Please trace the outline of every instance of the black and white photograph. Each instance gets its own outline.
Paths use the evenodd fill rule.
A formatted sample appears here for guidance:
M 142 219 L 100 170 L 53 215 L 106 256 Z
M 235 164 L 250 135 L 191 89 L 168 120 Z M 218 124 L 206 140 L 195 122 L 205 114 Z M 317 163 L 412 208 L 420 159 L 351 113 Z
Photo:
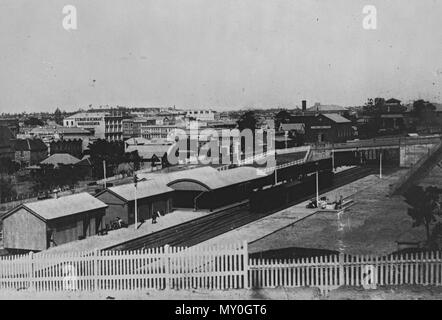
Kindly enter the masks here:
M 0 0 L 0 300 L 123 300 L 166 301 L 165 310 L 178 318 L 240 317 L 277 319 L 271 301 L 328 300 L 442 300 L 442 0 Z

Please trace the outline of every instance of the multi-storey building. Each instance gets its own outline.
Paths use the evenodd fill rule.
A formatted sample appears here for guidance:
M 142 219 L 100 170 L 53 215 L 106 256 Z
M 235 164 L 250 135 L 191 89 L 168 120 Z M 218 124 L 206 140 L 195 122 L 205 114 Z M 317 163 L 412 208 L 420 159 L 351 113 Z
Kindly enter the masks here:
M 184 129 L 185 127 L 186 126 L 181 126 L 174 123 L 172 124 L 154 125 L 142 124 L 141 127 L 141 136 L 144 138 L 149 140 L 159 138 L 163 139 L 167 139 L 170 133 L 174 130 L 180 128 Z
M 15 161 L 19 163 L 23 167 L 25 167 L 39 163 L 48 156 L 48 149 L 44 142 L 40 139 L 17 139 L 14 144 L 15 156 Z
M 100 139 L 105 139 L 108 141 L 118 141 L 123 140 L 123 116 L 121 111 L 107 111 L 105 112 L 83 112 L 75 114 L 63 120 L 63 125 L 67 127 L 78 127 L 86 129 L 93 132 L 95 138 Z
M 123 140 L 126 140 L 132 138 L 137 138 L 142 136 L 141 129 L 142 126 L 155 125 L 161 125 L 163 124 L 163 120 L 159 118 L 154 118 L 138 117 L 136 118 L 125 119 L 122 121 L 123 127 Z
M 186 113 L 186 117 L 189 118 L 194 118 L 195 120 L 204 121 L 214 121 L 216 112 L 211 110 L 187 110 Z

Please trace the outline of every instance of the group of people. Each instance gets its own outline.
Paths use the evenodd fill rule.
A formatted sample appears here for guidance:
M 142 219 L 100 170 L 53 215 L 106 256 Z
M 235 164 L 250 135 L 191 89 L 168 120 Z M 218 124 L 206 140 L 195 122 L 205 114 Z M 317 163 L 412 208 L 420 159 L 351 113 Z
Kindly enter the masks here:
M 111 225 L 112 229 L 117 229 L 122 228 L 127 226 L 123 219 L 117 216 Z M 152 224 L 156 224 L 157 222 L 157 220 L 161 215 L 160 211 L 156 210 L 152 215 Z

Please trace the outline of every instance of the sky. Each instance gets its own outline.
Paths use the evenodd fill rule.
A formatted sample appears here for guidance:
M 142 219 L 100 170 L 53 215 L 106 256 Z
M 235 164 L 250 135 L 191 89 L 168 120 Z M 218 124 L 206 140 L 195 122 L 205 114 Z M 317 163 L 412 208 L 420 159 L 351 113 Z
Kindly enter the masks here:
M 441 103 L 442 70 L 442 0 L 157 0 L 0 0 L 0 112 L 23 112 L 54 111 L 57 107 L 67 111 L 102 105 L 117 106 L 153 106 L 185 108 L 213 108 L 218 110 L 246 108 L 281 107 L 291 108 L 299 105 L 304 98 L 310 106 L 316 102 L 346 106 L 361 105 L 370 97 L 395 97 L 405 101 L 420 98 Z M 64 16 L 62 10 L 65 5 L 75 5 L 78 21 L 77 30 L 64 30 L 62 23 Z M 364 5 L 374 5 L 377 10 L 377 30 L 365 30 L 362 26 Z

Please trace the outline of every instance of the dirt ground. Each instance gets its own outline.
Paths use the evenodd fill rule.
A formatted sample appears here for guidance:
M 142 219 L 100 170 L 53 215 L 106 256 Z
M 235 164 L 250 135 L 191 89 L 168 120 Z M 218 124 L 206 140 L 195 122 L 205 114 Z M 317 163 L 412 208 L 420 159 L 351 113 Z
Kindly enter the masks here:
M 41 300 L 64 300 L 68 299 L 81 300 L 127 300 L 131 299 L 140 300 L 442 300 L 442 287 L 422 286 L 403 286 L 399 287 L 389 287 L 379 288 L 375 290 L 366 290 L 359 288 L 342 287 L 332 291 L 326 296 L 322 296 L 317 288 L 284 288 L 249 290 L 236 290 L 214 291 L 205 290 L 179 291 L 139 291 L 119 293 L 113 292 L 101 293 L 97 294 L 91 293 L 77 293 L 73 292 L 60 294 L 35 293 L 24 291 L 4 291 L 0 292 L 0 299 L 5 300 L 32 300 L 36 299 Z
M 311 248 L 336 251 L 351 254 L 365 254 L 384 255 L 398 250 L 397 242 L 409 233 L 414 236 L 421 236 L 423 241 L 425 237 L 424 230 L 412 228 L 412 220 L 407 213 L 407 206 L 401 196 L 387 197 L 390 187 L 404 171 L 401 170 L 384 177 L 377 182 L 358 192 L 352 198 L 356 203 L 343 213 L 339 215 L 333 212 L 320 212 L 249 245 L 250 253 L 285 248 Z

